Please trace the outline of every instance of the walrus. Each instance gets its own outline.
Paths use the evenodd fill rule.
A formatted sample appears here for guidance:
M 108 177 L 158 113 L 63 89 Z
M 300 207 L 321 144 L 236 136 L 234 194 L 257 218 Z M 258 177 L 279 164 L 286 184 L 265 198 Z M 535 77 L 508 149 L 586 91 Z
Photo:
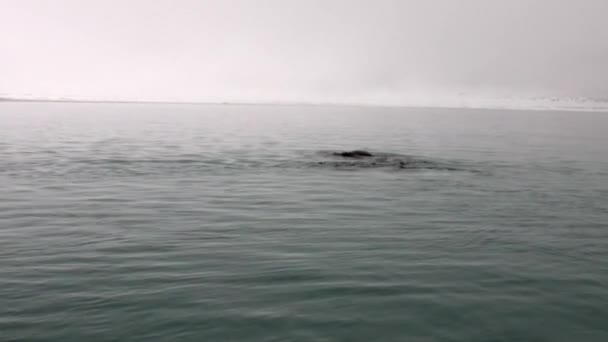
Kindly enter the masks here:
M 364 150 L 352 150 L 354 151 L 334 152 L 333 155 L 349 158 L 351 158 L 372 157 L 374 155 L 369 152 Z

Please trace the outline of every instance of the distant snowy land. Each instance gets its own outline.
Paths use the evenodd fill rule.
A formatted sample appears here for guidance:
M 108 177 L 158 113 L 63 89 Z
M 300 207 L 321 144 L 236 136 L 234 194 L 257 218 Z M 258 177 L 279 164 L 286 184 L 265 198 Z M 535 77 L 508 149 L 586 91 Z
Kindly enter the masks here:
M 281 105 L 289 104 L 298 105 L 350 105 L 373 106 L 443 108 L 497 109 L 520 110 L 534 110 L 583 111 L 589 111 L 608 112 L 608 99 L 598 99 L 579 97 L 481 97 L 466 96 L 432 97 L 409 99 L 397 99 L 393 97 L 389 99 L 377 99 L 365 101 L 351 100 L 313 101 L 300 100 L 290 101 L 259 100 L 255 101 L 232 99 L 195 100 L 173 99 L 152 100 L 146 99 L 122 99 L 116 98 L 108 99 L 79 96 L 59 97 L 42 97 L 29 94 L 0 94 L 0 101 L 25 102 L 95 102 L 110 103 L 114 102 L 125 103 L 176 103 L 199 104 L 259 104 L 270 105 L 274 104 Z

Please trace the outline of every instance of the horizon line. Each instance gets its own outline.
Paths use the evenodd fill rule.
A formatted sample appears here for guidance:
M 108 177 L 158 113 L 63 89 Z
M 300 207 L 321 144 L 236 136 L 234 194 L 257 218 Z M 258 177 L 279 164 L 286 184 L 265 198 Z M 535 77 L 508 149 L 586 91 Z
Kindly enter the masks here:
M 550 107 L 502 106 L 480 105 L 432 105 L 400 104 L 378 104 L 346 102 L 321 102 L 273 101 L 248 102 L 244 101 L 176 101 L 160 100 L 162 101 L 144 100 L 106 100 L 84 99 L 71 99 L 25 98 L 0 96 L 0 102 L 26 102 L 49 103 L 82 103 L 105 104 L 155 104 L 178 105 L 215 105 L 236 106 L 243 105 L 250 106 L 254 105 L 263 106 L 325 106 L 348 107 L 368 107 L 391 108 L 436 109 L 458 109 L 481 110 L 534 111 L 586 112 L 604 112 L 608 113 L 608 106 L 596 108 L 590 107 Z

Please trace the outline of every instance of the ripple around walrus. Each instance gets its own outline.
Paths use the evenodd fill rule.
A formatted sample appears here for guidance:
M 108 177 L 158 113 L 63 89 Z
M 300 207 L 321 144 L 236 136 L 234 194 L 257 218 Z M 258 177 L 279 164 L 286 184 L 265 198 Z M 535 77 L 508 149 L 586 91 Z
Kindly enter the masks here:
M 327 168 L 352 170 L 361 169 L 376 169 L 399 170 L 431 170 L 454 171 L 462 171 L 479 172 L 460 162 L 439 160 L 416 156 L 393 153 L 362 151 L 370 154 L 368 155 L 349 152 L 323 150 L 316 152 L 314 156 L 307 164 L 309 167 L 318 168 Z
M 78 177 L 111 176 L 115 177 L 139 175 L 158 175 L 175 174 L 195 176 L 208 172 L 225 170 L 294 169 L 358 170 L 413 171 L 420 170 L 455 171 L 481 172 L 471 165 L 461 161 L 441 160 L 402 154 L 378 152 L 371 152 L 369 156 L 344 157 L 341 151 L 302 151 L 291 153 L 274 155 L 270 153 L 261 157 L 253 154 L 255 152 L 234 154 L 234 153 L 193 156 L 168 156 L 153 158 L 106 157 L 81 159 L 77 158 L 56 159 L 51 163 L 47 161 L 39 161 L 23 162 L 19 161 L 7 162 L 0 170 L 0 174 L 37 177 L 42 176 L 73 176 Z
M 318 151 L 312 154 L 308 153 L 290 158 L 274 158 L 258 159 L 246 156 L 227 158 L 204 158 L 206 157 L 184 159 L 176 158 L 142 159 L 116 158 L 79 160 L 78 163 L 93 166 L 104 165 L 111 166 L 141 166 L 153 164 L 157 167 L 179 167 L 183 168 L 194 167 L 204 167 L 211 168 L 215 167 L 234 168 L 266 168 L 279 167 L 283 168 L 296 167 L 330 168 L 367 169 L 371 168 L 380 169 L 384 168 L 402 170 L 421 170 L 472 171 L 454 161 L 441 161 L 422 157 L 392 153 L 381 153 L 375 152 L 369 155 L 343 156 L 347 152 L 325 151 Z

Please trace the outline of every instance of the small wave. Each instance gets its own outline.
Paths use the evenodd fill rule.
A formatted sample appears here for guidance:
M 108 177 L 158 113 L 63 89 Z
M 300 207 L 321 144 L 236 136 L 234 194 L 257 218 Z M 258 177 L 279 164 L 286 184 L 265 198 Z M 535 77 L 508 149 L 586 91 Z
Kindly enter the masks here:
M 187 164 L 202 163 L 206 163 L 207 161 L 200 159 L 143 159 L 109 158 L 101 158 L 99 159 L 94 159 L 78 160 L 77 163 L 94 164 L 148 164 L 152 163 L 159 164 Z

